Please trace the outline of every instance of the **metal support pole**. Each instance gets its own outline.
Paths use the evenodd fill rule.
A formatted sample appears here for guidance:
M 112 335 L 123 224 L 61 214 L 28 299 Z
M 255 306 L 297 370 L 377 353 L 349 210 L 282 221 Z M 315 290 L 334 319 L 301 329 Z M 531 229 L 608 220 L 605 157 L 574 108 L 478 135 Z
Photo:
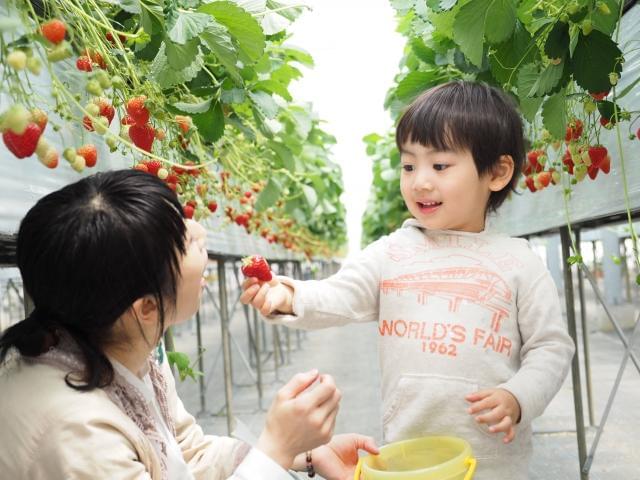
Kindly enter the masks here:
M 253 312 L 253 321 L 256 339 L 255 337 L 255 343 L 254 343 L 256 363 L 256 383 L 258 394 L 258 401 L 259 409 L 263 411 L 263 395 L 262 372 L 261 343 L 261 330 L 258 317 L 257 311 L 254 307 Z
M 626 239 L 622 239 L 621 244 L 621 254 L 623 273 L 625 282 L 626 298 L 627 302 L 632 303 L 631 291 L 631 287 L 630 274 L 628 266 L 628 257 L 627 259 L 628 254 L 626 244 Z
M 226 279 L 226 267 L 224 259 L 218 259 L 218 274 L 220 305 L 221 329 L 221 336 L 223 351 L 223 360 L 225 392 L 225 399 L 227 422 L 227 432 L 229 436 L 231 435 L 233 414 L 232 411 L 232 381 L 231 358 L 229 328 L 229 316 L 227 300 Z
M 577 338 L 572 272 L 568 260 L 571 255 L 570 250 L 571 239 L 568 227 L 565 226 L 560 228 L 562 250 L 564 283 L 566 310 L 568 325 L 568 331 L 576 347 L 576 351 L 572 361 L 572 379 L 575 415 L 579 459 L 580 475 L 580 480 L 588 480 L 590 476 L 581 469 L 586 462 L 587 454 L 586 439 L 584 423 L 584 418 L 581 391 L 580 368 Z
M 200 416 L 206 414 L 206 403 L 205 386 L 204 363 L 203 354 L 204 350 L 202 346 L 201 319 L 200 309 L 196 313 L 196 331 L 197 335 L 198 369 L 203 374 L 198 377 L 199 388 L 200 404 L 200 411 L 197 416 Z
M 593 462 L 599 441 L 603 432 L 616 395 L 628 360 L 630 355 L 636 334 L 640 325 L 640 317 L 637 316 L 633 330 L 629 338 L 629 343 L 626 347 L 624 355 L 611 392 L 604 410 L 600 424 L 595 436 L 594 440 L 588 455 L 587 459 L 582 470 L 588 473 Z
M 280 380 L 278 375 L 280 359 L 279 340 L 279 335 L 278 330 L 276 325 L 273 325 L 272 328 L 273 352 L 274 363 L 275 379 L 276 381 Z
M 628 341 L 620 325 L 611 312 L 597 285 L 597 281 L 590 273 L 587 269 L 583 269 L 585 276 L 591 285 L 594 293 L 605 311 L 606 314 L 614 327 L 615 332 L 619 337 L 625 348 L 628 348 Z M 640 360 L 634 352 L 630 350 L 630 356 L 638 372 L 640 373 Z
M 578 283 L 581 323 L 583 350 L 587 400 L 587 404 L 589 420 L 589 425 L 594 427 L 595 423 L 594 407 L 593 403 L 591 370 L 590 365 L 590 356 L 589 333 L 587 322 L 586 309 L 586 304 L 584 292 L 584 282 L 582 270 L 578 267 Z M 577 254 L 581 255 L 580 230 L 576 228 L 575 235 L 576 246 L 578 250 Z

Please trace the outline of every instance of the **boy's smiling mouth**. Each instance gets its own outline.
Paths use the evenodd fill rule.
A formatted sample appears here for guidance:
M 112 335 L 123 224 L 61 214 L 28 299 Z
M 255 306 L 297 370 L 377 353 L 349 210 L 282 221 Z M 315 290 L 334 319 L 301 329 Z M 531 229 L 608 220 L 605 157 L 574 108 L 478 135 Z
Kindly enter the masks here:
M 442 202 L 432 201 L 428 201 L 424 202 L 417 202 L 418 208 L 419 208 L 421 213 L 427 214 L 435 212 L 442 204 Z

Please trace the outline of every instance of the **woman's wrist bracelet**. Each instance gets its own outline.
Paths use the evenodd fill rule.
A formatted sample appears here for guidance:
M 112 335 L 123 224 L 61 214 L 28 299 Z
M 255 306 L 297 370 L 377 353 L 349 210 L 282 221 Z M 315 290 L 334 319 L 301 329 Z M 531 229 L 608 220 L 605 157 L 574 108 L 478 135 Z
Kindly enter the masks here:
M 315 471 L 312 462 L 312 451 L 307 451 L 306 454 L 306 471 L 309 478 L 311 478 L 315 477 Z

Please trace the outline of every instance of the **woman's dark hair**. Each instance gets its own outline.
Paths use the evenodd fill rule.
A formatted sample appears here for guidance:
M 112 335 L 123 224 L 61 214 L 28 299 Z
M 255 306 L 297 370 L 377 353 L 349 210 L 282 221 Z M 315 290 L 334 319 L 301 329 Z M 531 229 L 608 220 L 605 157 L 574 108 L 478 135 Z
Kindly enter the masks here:
M 510 155 L 514 162 L 514 171 L 510 183 L 500 191 L 491 193 L 487 207 L 487 211 L 495 211 L 504 202 L 510 190 L 514 191 L 525 160 L 525 147 L 522 122 L 515 103 L 502 91 L 486 84 L 463 81 L 454 81 L 434 87 L 423 93 L 409 106 L 400 119 L 396 129 L 396 143 L 400 151 L 405 143 L 412 142 L 444 151 L 456 151 L 467 150 L 472 154 L 479 176 L 489 173 L 498 163 L 501 155 Z
M 42 198 L 30 209 L 20 224 L 17 241 L 17 263 L 22 276 L 25 291 L 32 299 L 35 309 L 29 317 L 7 329 L 0 339 L 0 363 L 4 360 L 10 348 L 15 346 L 22 356 L 35 357 L 44 352 L 61 331 L 70 335 L 80 348 L 85 359 L 85 371 L 80 384 L 66 380 L 68 385 L 79 390 L 90 390 L 108 385 L 113 380 L 113 369 L 102 348 L 109 339 L 113 325 L 136 299 L 149 295 L 155 298 L 159 307 L 159 329 L 157 341 L 164 330 L 164 312 L 168 301 L 175 305 L 177 280 L 180 274 L 180 256 L 185 253 L 185 225 L 181 206 L 175 194 L 156 176 L 133 170 L 119 170 L 94 174 Z

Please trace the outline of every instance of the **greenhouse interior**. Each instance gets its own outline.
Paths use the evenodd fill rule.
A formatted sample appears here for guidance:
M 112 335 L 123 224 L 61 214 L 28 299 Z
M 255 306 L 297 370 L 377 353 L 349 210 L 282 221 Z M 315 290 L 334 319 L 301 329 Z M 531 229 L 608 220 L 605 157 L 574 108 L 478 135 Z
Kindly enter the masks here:
M 0 0 L 0 268 L 0 479 L 179 479 L 276 480 L 314 477 L 329 480 L 640 480 L 640 164 L 640 61 L 640 6 L 633 0 L 137 0 Z

